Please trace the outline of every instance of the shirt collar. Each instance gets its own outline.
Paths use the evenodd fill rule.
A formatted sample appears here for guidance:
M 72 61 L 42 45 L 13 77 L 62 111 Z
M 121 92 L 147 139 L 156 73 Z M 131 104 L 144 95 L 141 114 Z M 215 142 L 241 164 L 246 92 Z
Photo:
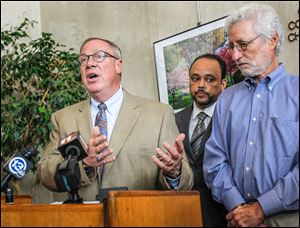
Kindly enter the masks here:
M 277 83 L 285 76 L 286 72 L 284 65 L 281 62 L 278 67 L 269 74 L 265 79 L 261 80 L 262 83 L 266 83 L 267 87 L 269 91 L 273 91 L 272 90 Z M 250 90 L 252 86 L 256 86 L 256 83 L 254 79 L 250 77 L 246 77 L 244 84 L 248 86 L 248 87 Z
M 285 77 L 286 73 L 286 71 L 284 65 L 280 63 L 278 67 L 273 71 L 269 74 L 270 81 L 268 85 L 268 89 L 271 91 L 282 78 Z
M 211 105 L 203 109 L 200 109 L 196 104 L 194 100 L 193 104 L 192 119 L 192 120 L 196 120 L 194 119 L 198 117 L 196 116 L 201 112 L 203 112 L 211 118 L 213 115 L 214 110 L 216 103 L 215 101 L 212 105 Z
M 122 102 L 123 97 L 124 93 L 121 85 L 119 89 L 112 97 L 111 97 L 107 100 L 103 103 L 105 103 L 107 107 L 107 111 L 111 114 L 113 115 L 115 112 L 116 111 L 114 107 L 116 107 L 116 104 Z M 92 96 L 91 99 L 91 105 L 97 108 L 99 103 L 100 102 L 96 101 Z

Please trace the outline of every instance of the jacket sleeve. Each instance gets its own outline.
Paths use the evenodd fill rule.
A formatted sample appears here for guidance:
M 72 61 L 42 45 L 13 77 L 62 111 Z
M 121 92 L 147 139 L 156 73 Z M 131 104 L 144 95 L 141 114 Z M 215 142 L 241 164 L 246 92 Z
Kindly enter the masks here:
M 179 134 L 179 133 L 175 120 L 175 116 L 172 108 L 169 106 L 166 111 L 163 118 L 161 129 L 161 135 L 159 144 L 161 149 L 163 143 L 166 142 L 170 144 L 174 143 L 176 138 Z M 192 189 L 193 185 L 193 178 L 194 180 L 193 172 L 190 166 L 186 155 L 184 150 L 184 152 L 182 162 L 181 175 L 179 185 L 177 189 L 178 190 L 188 190 Z M 159 179 L 160 185 L 161 185 L 163 189 L 170 189 L 170 187 L 161 170 L 160 172 Z

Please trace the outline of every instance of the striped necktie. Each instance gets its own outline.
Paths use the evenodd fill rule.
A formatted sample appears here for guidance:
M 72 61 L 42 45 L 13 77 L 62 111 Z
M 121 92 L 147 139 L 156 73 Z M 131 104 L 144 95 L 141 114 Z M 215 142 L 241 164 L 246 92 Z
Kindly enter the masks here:
M 204 112 L 200 112 L 197 116 L 198 116 L 198 122 L 195 128 L 194 129 L 191 139 L 190 145 L 191 145 L 193 153 L 197 156 L 199 151 L 199 149 L 201 142 L 202 137 L 205 131 L 205 126 L 204 121 L 207 116 Z
M 107 140 L 108 135 L 107 124 L 107 118 L 106 113 L 107 107 L 105 103 L 100 103 L 98 106 L 99 111 L 96 116 L 95 122 L 95 126 L 98 126 L 100 130 L 100 134 L 105 136 Z M 98 167 L 98 171 L 99 183 L 101 187 L 102 182 L 102 178 L 104 170 L 104 165 L 100 165 L 102 166 Z

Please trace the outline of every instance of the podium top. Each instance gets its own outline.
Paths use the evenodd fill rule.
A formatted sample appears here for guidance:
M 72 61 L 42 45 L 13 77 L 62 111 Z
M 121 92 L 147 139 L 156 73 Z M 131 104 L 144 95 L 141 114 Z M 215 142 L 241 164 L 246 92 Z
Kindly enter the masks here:
M 112 190 L 107 194 L 111 197 L 130 197 L 153 196 L 174 196 L 178 195 L 179 196 L 196 195 L 200 195 L 200 193 L 199 192 L 194 190 L 190 191 L 176 191 L 158 190 L 138 190 L 120 191 L 116 191 Z
M 14 204 L 32 204 L 32 197 L 29 195 L 14 195 Z M 5 195 L 1 195 L 1 205 L 4 205 L 6 203 L 5 200 Z

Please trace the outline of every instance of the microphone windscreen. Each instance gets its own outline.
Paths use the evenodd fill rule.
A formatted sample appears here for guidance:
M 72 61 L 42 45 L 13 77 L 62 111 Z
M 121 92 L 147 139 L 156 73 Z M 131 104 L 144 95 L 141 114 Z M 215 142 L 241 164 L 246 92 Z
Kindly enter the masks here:
M 11 174 L 16 178 L 19 179 L 23 178 L 28 171 L 33 167 L 33 165 L 26 157 L 19 153 L 17 153 L 12 157 L 11 157 L 5 165 L 4 168 L 5 171 Z
M 67 159 L 69 155 L 76 156 L 78 161 L 84 159 L 86 156 L 87 158 L 87 151 L 88 147 L 80 133 L 78 131 L 72 133 L 66 137 L 60 140 L 58 147 L 58 149 L 64 158 L 65 159 Z
M 22 153 L 23 156 L 30 161 L 33 161 L 36 156 L 38 155 L 39 151 L 32 147 L 29 147 L 29 146 L 25 148 Z

